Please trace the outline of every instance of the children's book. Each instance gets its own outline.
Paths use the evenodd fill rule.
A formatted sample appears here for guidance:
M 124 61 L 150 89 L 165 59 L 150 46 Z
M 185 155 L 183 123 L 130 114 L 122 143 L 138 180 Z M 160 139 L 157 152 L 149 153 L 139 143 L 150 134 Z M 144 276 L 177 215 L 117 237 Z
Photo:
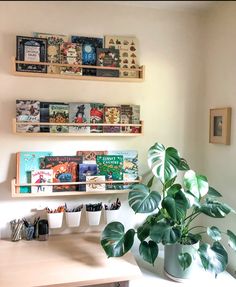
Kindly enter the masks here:
M 36 100 L 16 100 L 16 122 L 40 122 L 40 102 Z M 40 131 L 39 125 L 33 125 L 29 124 L 27 125 L 23 124 L 21 125 L 17 125 L 16 127 L 16 131 L 26 133 L 24 132 L 35 133 Z
M 106 67 L 111 67 L 115 68 L 116 67 L 120 67 L 119 52 L 119 50 L 118 49 L 98 48 L 97 51 L 97 66 Z M 96 75 L 102 77 L 119 77 L 119 70 L 101 69 L 97 69 L 97 71 Z
M 120 124 L 120 120 L 121 118 L 120 116 L 121 110 L 120 106 L 105 106 L 104 109 L 104 123 L 109 124 Z M 103 132 L 106 133 L 119 133 L 120 131 L 120 126 L 104 126 L 103 128 Z
M 46 156 L 44 161 L 45 163 L 45 169 L 52 169 L 53 171 L 53 181 L 54 183 L 69 182 L 78 182 L 78 165 L 82 163 L 82 156 Z M 73 191 L 77 190 L 77 186 L 75 185 L 65 185 L 67 184 L 63 185 L 54 186 L 53 191 Z
M 64 64 L 82 65 L 82 46 L 79 44 L 77 44 L 69 42 L 64 42 L 60 47 L 61 59 L 61 63 Z M 61 74 L 78 75 L 82 75 L 82 68 L 80 67 L 73 67 L 63 66 L 65 67 L 61 67 Z
M 132 124 L 132 107 L 129 105 L 121 105 L 121 124 Z M 132 129 L 131 130 L 131 126 L 124 126 L 126 127 L 121 127 L 121 132 L 124 133 L 131 133 Z
M 90 104 L 88 103 L 69 103 L 69 122 L 79 124 L 86 123 L 90 124 L 90 109 L 91 111 Z M 90 126 L 70 126 L 69 128 L 69 132 L 72 133 L 90 133 Z
M 102 103 L 91 103 L 90 118 L 90 123 L 95 123 L 93 124 L 99 123 L 103 123 L 104 121 L 104 104 Z M 90 126 L 90 132 L 93 133 L 101 133 L 103 132 L 103 128 L 102 126 L 98 126 L 94 125 L 96 126 Z
M 17 168 L 16 173 L 16 182 L 20 184 L 31 183 L 31 172 L 35 170 L 44 169 L 44 160 L 46 156 L 51 156 L 53 152 L 45 151 L 37 151 L 35 152 L 31 151 L 27 152 L 23 151 L 22 152 L 18 152 L 16 155 L 17 165 L 16 163 Z M 31 191 L 30 187 L 26 186 L 21 186 L 20 189 L 20 193 L 30 193 Z
M 53 177 L 53 171 L 50 169 L 38 169 L 40 170 L 35 170 L 31 172 L 31 183 L 43 184 L 44 183 L 52 183 Z M 37 186 L 31 186 L 31 193 L 40 193 L 42 192 L 49 193 L 53 191 L 53 187 L 48 185 L 39 185 Z
M 49 115 L 49 105 L 53 105 L 62 104 L 61 102 L 40 102 L 40 121 L 41 123 L 43 122 L 48 123 L 50 122 Z M 50 132 L 50 127 L 47 125 L 43 126 L 41 125 L 40 128 L 40 132 Z
M 33 32 L 34 36 L 41 38 L 47 39 L 47 59 L 49 63 L 60 63 L 60 47 L 64 42 L 68 42 L 68 36 L 66 35 L 59 35 L 55 34 L 43 33 Z M 60 74 L 60 67 L 51 65 L 47 66 L 47 73 Z
M 78 151 L 77 150 L 76 155 L 84 157 L 83 158 L 83 163 L 90 164 L 96 164 L 96 156 L 99 155 L 103 155 L 107 154 L 107 151 Z
M 131 105 L 132 109 L 132 124 L 140 124 L 140 105 Z M 134 126 L 131 128 L 131 132 L 134 133 L 139 133 L 140 131 L 140 127 L 138 126 Z
M 97 155 L 96 160 L 97 158 L 98 175 L 105 175 L 106 179 L 106 180 L 115 181 L 122 181 L 123 179 L 123 156 L 121 155 Z M 110 183 L 112 184 L 106 184 L 106 188 L 109 189 L 121 189 L 119 184 L 114 184 Z
M 97 55 L 97 48 L 103 48 L 103 38 L 90 37 L 76 36 L 72 36 L 71 39 L 72 43 L 77 43 L 82 45 L 82 64 L 85 65 L 95 66 L 96 65 Z M 82 70 L 83 75 L 96 76 L 96 69 L 84 68 Z
M 52 123 L 68 123 L 69 121 L 69 109 L 68 104 L 49 104 L 49 122 Z M 56 126 L 50 126 L 50 132 L 53 133 L 67 133 L 69 132 L 69 128 L 68 126 L 58 125 Z
M 86 180 L 86 176 L 93 176 L 97 174 L 97 165 L 95 164 L 87 164 L 81 163 L 83 164 L 79 164 L 78 169 L 79 177 L 79 181 L 81 182 L 85 182 Z M 79 185 L 79 190 L 82 191 L 86 191 L 86 186 L 84 183 L 83 185 Z
M 86 191 L 92 192 L 105 191 L 106 189 L 106 184 L 101 182 L 105 182 L 105 176 L 101 176 L 101 175 L 99 176 L 86 176 L 86 181 L 92 182 L 88 184 L 86 184 Z

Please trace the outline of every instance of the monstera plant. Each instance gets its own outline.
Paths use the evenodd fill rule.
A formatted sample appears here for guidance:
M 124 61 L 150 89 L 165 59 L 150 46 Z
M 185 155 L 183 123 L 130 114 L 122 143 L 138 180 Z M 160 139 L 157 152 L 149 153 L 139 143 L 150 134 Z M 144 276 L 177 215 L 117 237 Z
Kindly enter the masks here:
M 225 270 L 228 263 L 228 255 L 226 250 L 221 241 L 223 235 L 227 238 L 229 246 L 236 252 L 236 234 L 229 230 L 222 231 L 214 225 L 209 227 L 197 224 L 194 225 L 196 218 L 200 215 L 207 216 L 218 220 L 225 217 L 231 212 L 236 213 L 230 206 L 220 201 L 221 194 L 208 184 L 206 176 L 198 174 L 189 168 L 187 161 L 179 155 L 179 151 L 172 147 L 165 148 L 161 143 L 155 143 L 148 151 L 148 164 L 152 172 L 152 176 L 147 184 L 134 184 L 132 187 L 128 197 L 129 204 L 135 213 L 147 213 L 146 220 L 136 228 L 132 228 L 126 231 L 122 223 L 118 222 L 112 222 L 107 225 L 102 233 L 101 240 L 101 244 L 108 257 L 118 257 L 122 256 L 130 250 L 133 245 L 135 235 L 140 242 L 139 247 L 139 252 L 142 259 L 152 264 L 157 259 L 159 251 L 159 244 L 163 244 L 164 246 L 176 244 L 184 245 L 192 245 L 198 242 L 196 253 L 198 255 L 199 261 L 205 269 L 217 274 Z M 193 261 L 193 255 L 183 250 L 175 256 L 178 263 L 182 270 L 187 270 Z M 204 242 L 202 236 L 204 233 L 210 238 Z M 179 180 L 181 184 L 177 182 L 177 176 L 180 172 Z

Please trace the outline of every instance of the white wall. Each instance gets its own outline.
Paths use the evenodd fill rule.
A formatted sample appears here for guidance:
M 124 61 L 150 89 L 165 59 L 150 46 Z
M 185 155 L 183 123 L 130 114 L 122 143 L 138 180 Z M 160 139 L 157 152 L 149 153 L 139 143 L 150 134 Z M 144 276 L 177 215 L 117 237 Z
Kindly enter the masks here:
M 235 80 L 236 70 L 236 4 L 232 1 L 225 1 L 209 11 L 206 17 L 205 29 L 206 45 L 205 53 L 206 65 L 206 83 L 205 100 L 202 105 L 202 113 L 204 116 L 204 122 L 208 122 L 209 112 L 209 108 L 228 107 L 232 107 L 231 143 L 229 146 L 216 144 L 212 144 L 208 143 L 208 126 L 204 126 L 203 133 L 205 141 L 203 146 L 204 150 L 204 173 L 208 175 L 208 178 L 214 187 L 222 193 L 224 201 L 231 205 L 236 210 L 235 175 L 236 141 L 235 125 L 236 119 L 235 109 L 236 111 L 236 102 L 235 100 L 236 90 Z M 223 220 L 218 220 L 217 225 L 223 230 L 230 229 L 235 232 L 236 226 L 235 215 L 231 215 Z M 236 268 L 235 252 L 230 251 L 230 269 L 232 273 Z M 216 224 L 212 221 L 207 219 L 206 223 Z

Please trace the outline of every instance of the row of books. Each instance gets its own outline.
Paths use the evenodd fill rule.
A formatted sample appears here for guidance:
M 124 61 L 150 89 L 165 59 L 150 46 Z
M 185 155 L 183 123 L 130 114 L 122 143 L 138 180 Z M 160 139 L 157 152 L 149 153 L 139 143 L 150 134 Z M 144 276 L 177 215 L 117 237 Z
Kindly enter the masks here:
M 135 78 L 139 77 L 138 71 L 134 70 L 139 67 L 138 58 L 138 51 L 137 38 L 133 37 L 109 35 L 100 38 L 94 37 L 72 36 L 43 33 L 34 32 L 32 37 L 26 36 L 17 36 L 16 43 L 17 41 L 17 60 L 23 61 L 57 63 L 95 66 L 110 67 L 118 67 L 131 70 L 107 70 L 89 68 L 71 67 L 67 66 L 41 65 L 32 63 L 30 64 L 25 64 L 19 63 L 15 66 L 17 71 L 27 72 L 46 73 L 61 74 L 94 76 L 113 77 L 128 77 Z
M 118 151 L 77 151 L 75 156 L 53 156 L 51 152 L 46 151 L 26 152 L 18 152 L 16 158 L 17 163 L 16 182 L 21 185 L 20 188 L 20 193 L 56 192 L 71 191 L 93 191 L 118 190 L 126 189 L 130 187 L 131 182 L 138 179 L 138 152 L 134 150 L 122 150 Z M 69 182 L 85 182 L 87 181 L 91 182 L 89 184 L 71 185 L 65 185 Z M 62 185 L 41 185 L 44 183 L 66 183 Z M 34 186 L 23 186 L 28 183 L 41 184 Z M 125 183 L 112 183 L 112 181 L 125 181 Z M 111 181 L 111 183 L 101 183 L 105 181 Z
M 37 100 L 16 100 L 16 123 L 29 122 L 29 124 L 17 124 L 16 129 L 17 132 L 31 132 L 36 133 L 41 132 L 64 133 L 122 133 L 140 133 L 140 126 L 95 126 L 97 125 L 86 126 L 46 125 L 46 123 L 55 123 L 59 124 L 61 123 L 90 124 L 99 124 L 103 123 L 108 124 L 140 124 L 140 105 L 127 105 L 107 106 L 103 103 L 85 103 L 73 102 L 69 103 L 55 102 L 41 102 Z M 43 125 L 30 124 L 30 123 L 45 123 L 45 126 Z

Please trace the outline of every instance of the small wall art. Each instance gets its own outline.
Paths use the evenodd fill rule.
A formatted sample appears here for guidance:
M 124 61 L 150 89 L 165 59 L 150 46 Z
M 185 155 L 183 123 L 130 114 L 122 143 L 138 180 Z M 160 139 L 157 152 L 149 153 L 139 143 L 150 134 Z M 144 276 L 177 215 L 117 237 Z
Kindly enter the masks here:
M 220 108 L 210 109 L 210 115 L 209 136 L 209 142 L 212 143 L 229 145 L 230 143 L 231 123 L 231 109 L 232 108 L 229 107 L 225 108 Z

